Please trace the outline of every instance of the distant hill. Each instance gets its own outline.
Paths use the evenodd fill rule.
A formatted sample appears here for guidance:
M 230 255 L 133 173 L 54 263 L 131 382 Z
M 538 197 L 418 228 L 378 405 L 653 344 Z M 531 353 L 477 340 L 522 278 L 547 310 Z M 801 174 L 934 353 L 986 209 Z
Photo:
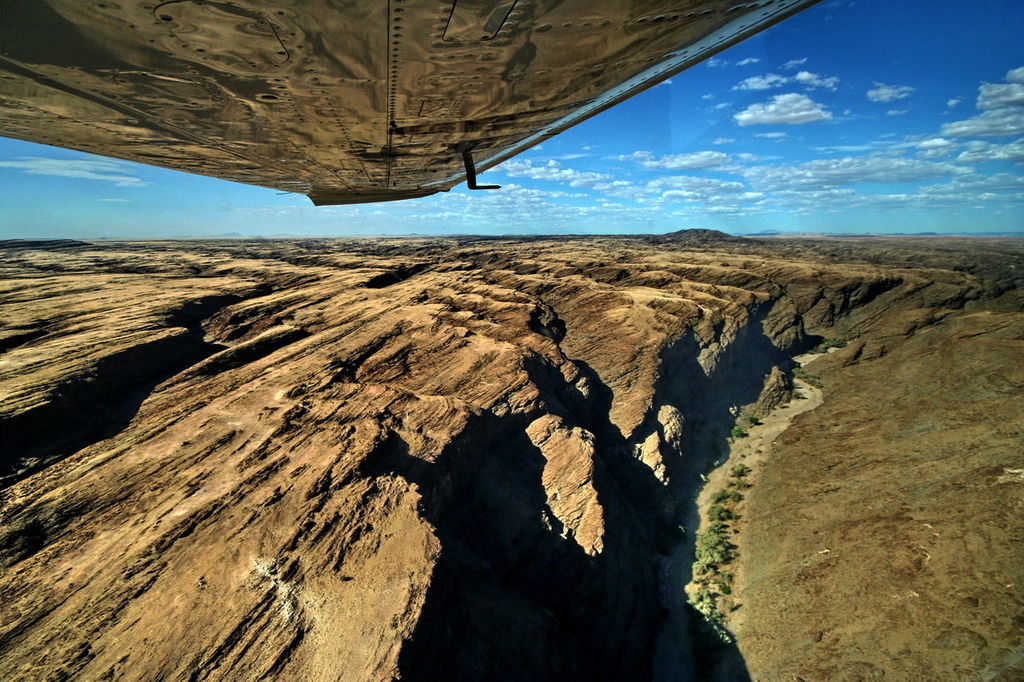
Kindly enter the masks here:
M 758 237 L 792 239 L 849 239 L 923 237 L 948 238 L 1024 238 L 1024 231 L 990 231 L 968 232 L 870 232 L 850 233 L 828 232 L 788 232 L 773 230 L 765 230 L 760 232 L 744 234 L 744 237 Z
M 684 244 L 703 245 L 717 243 L 735 243 L 744 241 L 744 238 L 733 236 L 721 231 L 709 229 L 685 229 L 660 235 L 656 235 L 652 238 L 652 242 L 670 242 L 678 244 Z
M 9 240 L 0 240 L 0 248 L 9 249 L 57 250 L 62 249 L 92 247 L 90 243 L 77 240 L 65 239 L 13 239 Z

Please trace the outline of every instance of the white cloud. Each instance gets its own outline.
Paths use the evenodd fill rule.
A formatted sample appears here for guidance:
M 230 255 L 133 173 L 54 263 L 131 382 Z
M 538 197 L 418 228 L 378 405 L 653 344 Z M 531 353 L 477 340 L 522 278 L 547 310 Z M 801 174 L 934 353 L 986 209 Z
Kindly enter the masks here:
M 742 192 L 748 190 L 741 182 L 696 176 L 663 176 L 647 183 L 647 188 L 655 190 L 674 189 L 693 191 L 713 191 L 717 193 L 730 192 Z
M 934 178 L 963 176 L 972 171 L 952 164 L 889 156 L 863 156 L 811 161 L 793 166 L 760 166 L 747 169 L 742 172 L 758 190 L 792 190 L 817 189 L 862 183 L 883 183 L 919 181 Z
M 712 140 L 712 144 L 717 145 L 721 145 L 725 144 L 734 143 L 736 139 L 732 138 L 719 137 Z
M 775 195 L 784 198 L 796 200 L 808 201 L 817 203 L 837 199 L 845 199 L 856 196 L 856 192 L 852 189 L 831 187 L 826 189 L 806 190 L 808 189 L 792 190 L 788 189 L 775 191 Z
M 749 65 L 756 64 L 762 61 L 760 58 L 750 57 L 751 58 L 746 58 L 735 63 L 738 66 L 745 66 Z
M 964 101 L 962 97 L 958 97 L 956 98 L 952 98 L 947 100 L 946 104 L 948 108 L 954 108 Z
M 639 203 L 646 203 L 649 199 L 649 193 L 643 188 L 630 181 L 624 180 L 616 180 L 609 182 L 604 182 L 596 183 L 592 188 L 594 191 L 611 196 L 626 198 Z
M 868 99 L 874 102 L 889 102 L 909 97 L 915 88 L 908 86 L 903 86 L 889 85 L 875 81 L 875 88 L 867 91 L 866 95 Z
M 984 83 L 980 86 L 976 106 L 982 113 L 968 119 L 943 125 L 941 130 L 943 135 L 962 137 L 1004 137 L 1024 135 L 1024 84 L 1017 81 L 1024 81 L 1024 67 L 1019 67 L 1009 71 L 1006 75 L 1006 83 Z
M 1024 84 L 1016 83 L 1001 83 L 997 84 L 985 83 L 980 86 L 976 107 L 985 110 L 997 109 L 1012 106 L 1019 106 L 1024 105 Z
M 1024 134 L 1024 108 L 1004 108 L 984 112 L 972 118 L 943 125 L 941 131 L 943 135 L 962 137 L 1004 137 L 1020 135 Z
M 551 198 L 565 198 L 574 197 L 578 198 L 587 196 L 585 194 L 577 193 L 569 193 L 561 191 L 556 191 L 544 190 L 533 188 L 526 188 L 516 184 L 508 184 L 502 188 L 504 192 L 509 194 L 518 198 L 528 198 L 533 199 L 542 198 L 546 199 Z
M 854 145 L 835 145 L 815 147 L 814 150 L 830 153 L 851 153 L 871 151 L 877 149 L 878 145 L 875 143 L 869 143 Z
M 670 190 L 665 192 L 661 195 L 661 199 L 668 200 L 690 200 L 688 201 L 698 200 L 702 198 L 698 193 L 681 190 Z
M 1016 191 L 1024 190 L 1024 176 L 1014 175 L 1007 173 L 997 173 L 999 174 L 985 176 L 975 174 L 956 179 L 947 183 L 921 187 L 920 191 L 925 194 L 943 194 L 948 195 L 971 194 L 979 192 Z
M 910 111 L 906 109 L 891 109 L 886 112 L 886 115 L 891 116 L 898 116 L 907 114 Z
M 730 162 L 730 155 L 716 151 L 703 151 L 681 154 L 669 155 L 658 157 L 647 151 L 637 151 L 627 155 L 616 156 L 616 160 L 633 161 L 637 162 L 646 169 L 690 170 L 718 167 Z
M 704 100 L 713 100 L 716 96 L 712 93 L 708 93 L 703 95 L 700 97 Z
M 840 79 L 834 76 L 826 77 L 807 71 L 801 71 L 793 76 L 789 77 L 773 73 L 769 73 L 759 76 L 750 77 L 733 86 L 733 90 L 760 91 L 781 87 L 787 84 L 795 83 L 808 88 L 822 88 L 835 90 Z
M 751 105 L 745 110 L 734 115 L 734 118 L 740 126 L 763 124 L 799 124 L 832 119 L 832 114 L 825 109 L 823 105 L 815 102 L 805 95 L 796 93 L 775 95 L 770 102 L 756 103 Z
M 632 181 L 622 180 L 613 180 L 615 181 L 598 183 L 594 185 L 593 189 L 600 191 L 605 191 L 615 189 L 625 189 L 637 186 Z
M 938 137 L 924 140 L 920 142 L 915 146 L 920 150 L 919 155 L 923 158 L 940 158 L 951 153 L 960 145 L 944 138 Z
M 729 199 L 737 201 L 746 202 L 758 200 L 765 196 L 763 193 L 759 192 L 748 191 L 748 192 L 739 193 L 733 197 L 728 197 Z M 727 197 L 716 197 L 713 200 L 725 201 Z
M 732 88 L 735 90 L 752 90 L 757 91 L 770 89 L 784 85 L 789 82 L 789 78 L 772 73 L 768 73 L 761 76 L 756 76 L 745 79 Z
M 122 187 L 142 187 L 150 184 L 131 174 L 133 170 L 129 164 L 113 160 L 91 159 L 56 159 L 40 157 L 22 157 L 16 161 L 1 161 L 0 167 L 16 169 L 30 175 L 40 175 L 106 181 Z
M 1003 145 L 995 144 L 984 141 L 970 141 L 965 144 L 966 149 L 957 157 L 957 161 L 964 162 L 972 162 L 1003 161 L 1024 162 L 1024 137 L 1013 142 Z
M 934 149 L 947 148 L 956 144 L 943 138 L 929 138 L 931 139 L 923 140 L 916 145 L 918 149 L 930 150 Z
M 811 72 L 805 71 L 799 71 L 791 80 L 807 87 L 818 87 L 835 90 L 839 82 L 839 78 L 834 76 L 827 77 L 823 77 Z
M 806 58 L 796 59 L 790 60 L 781 65 L 781 69 L 785 70 L 789 70 L 794 69 L 805 64 L 809 60 Z
M 721 203 L 727 201 L 749 201 L 753 198 L 749 188 L 741 182 L 711 178 L 691 176 L 667 176 L 648 182 L 645 188 L 648 192 L 660 193 L 659 199 L 675 201 L 696 201 L 704 203 Z
M 785 138 L 789 135 L 784 132 L 768 132 L 766 133 L 758 133 L 754 136 L 758 137 L 770 139 L 781 139 Z
M 612 176 L 602 173 L 580 171 L 569 168 L 563 168 L 558 161 L 550 160 L 545 164 L 540 166 L 535 166 L 532 160 L 509 159 L 495 169 L 505 172 L 509 177 L 525 177 L 533 179 L 565 182 L 574 187 L 582 187 L 591 186 L 598 182 L 609 180 Z
M 706 66 L 713 68 L 727 66 L 731 63 L 729 61 L 712 57 L 705 62 Z
M 729 102 L 723 102 L 718 104 L 717 104 L 712 108 L 715 110 L 720 110 L 725 109 L 733 105 Z
M 407 205 L 408 209 L 419 208 L 427 211 L 401 215 L 404 221 L 424 220 L 434 224 L 441 223 L 446 231 L 457 227 L 477 229 L 482 225 L 495 225 L 501 231 L 537 230 L 538 217 L 543 217 L 544 232 L 558 231 L 563 223 L 571 223 L 580 218 L 586 218 L 586 210 L 593 207 L 565 203 L 562 199 L 581 199 L 590 196 L 585 194 L 527 188 L 511 183 L 505 185 L 500 192 L 485 192 L 471 197 L 464 193 L 453 192 L 440 194 L 423 203 Z

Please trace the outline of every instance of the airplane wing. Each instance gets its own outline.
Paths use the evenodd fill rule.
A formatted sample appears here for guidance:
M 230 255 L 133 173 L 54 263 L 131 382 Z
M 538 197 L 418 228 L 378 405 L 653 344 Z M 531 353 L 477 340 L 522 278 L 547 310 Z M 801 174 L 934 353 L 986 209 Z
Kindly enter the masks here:
M 475 178 L 472 166 L 485 170 L 810 5 L 815 0 L 397 0 L 4 0 L 0 32 L 0 135 L 308 195 L 317 206 L 423 197 Z

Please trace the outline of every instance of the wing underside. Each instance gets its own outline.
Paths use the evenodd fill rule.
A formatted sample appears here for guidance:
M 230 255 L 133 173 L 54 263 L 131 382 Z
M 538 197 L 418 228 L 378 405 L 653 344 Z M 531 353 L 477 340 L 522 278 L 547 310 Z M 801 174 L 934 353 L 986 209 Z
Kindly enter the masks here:
M 785 18 L 817 0 L 602 0 L 308 0 L 248 1 L 172 0 L 165 2 L 54 0 L 5 0 L 0 32 L 0 135 L 309 195 L 316 205 L 412 198 L 446 190 L 466 179 L 462 152 L 469 150 L 481 171 Z

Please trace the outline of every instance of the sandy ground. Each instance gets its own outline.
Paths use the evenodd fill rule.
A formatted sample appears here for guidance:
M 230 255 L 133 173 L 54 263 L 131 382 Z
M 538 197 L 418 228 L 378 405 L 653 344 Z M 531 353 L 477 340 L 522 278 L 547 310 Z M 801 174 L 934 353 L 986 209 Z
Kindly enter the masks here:
M 745 479 L 752 487 L 757 485 L 759 475 L 777 439 L 790 425 L 797 416 L 814 409 L 822 404 L 824 398 L 821 390 L 800 379 L 794 379 L 794 398 L 789 402 L 776 408 L 757 425 L 750 425 L 744 420 L 742 427 L 748 432 L 746 437 L 733 439 L 727 459 L 707 476 L 707 482 L 698 497 L 698 508 L 700 512 L 699 533 L 708 527 L 707 511 L 711 504 L 711 498 L 714 493 L 727 488 L 729 470 L 736 465 L 744 464 L 752 469 Z M 739 627 L 745 618 L 745 612 L 741 609 L 729 612 L 730 605 L 742 604 L 744 584 L 743 557 L 745 543 L 758 540 L 745 535 L 744 502 L 736 507 L 741 518 L 730 523 L 736 532 L 732 542 L 736 545 L 738 558 L 730 567 L 735 576 L 732 596 L 721 599 L 720 603 L 726 613 L 730 630 Z M 817 352 L 794 356 L 794 360 L 803 366 L 820 356 Z M 696 593 L 697 585 L 691 582 L 686 589 L 688 594 Z

